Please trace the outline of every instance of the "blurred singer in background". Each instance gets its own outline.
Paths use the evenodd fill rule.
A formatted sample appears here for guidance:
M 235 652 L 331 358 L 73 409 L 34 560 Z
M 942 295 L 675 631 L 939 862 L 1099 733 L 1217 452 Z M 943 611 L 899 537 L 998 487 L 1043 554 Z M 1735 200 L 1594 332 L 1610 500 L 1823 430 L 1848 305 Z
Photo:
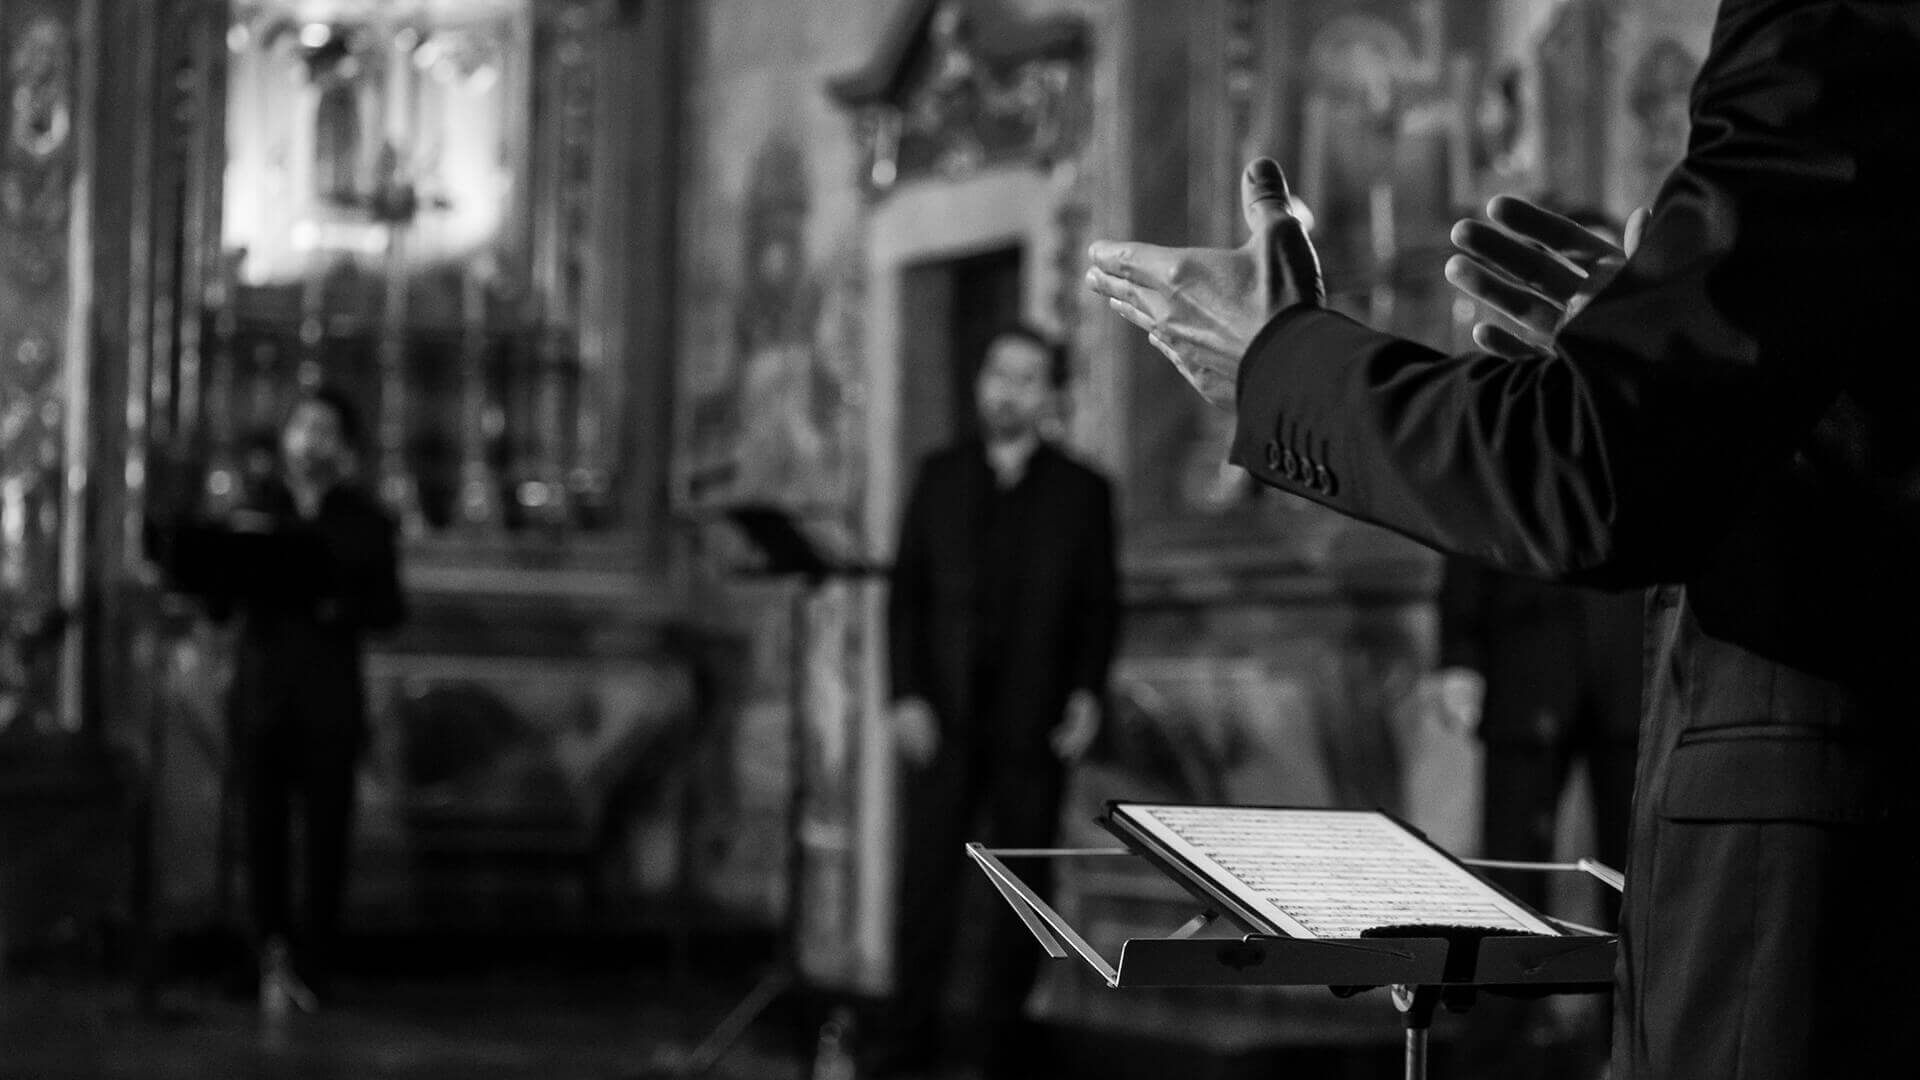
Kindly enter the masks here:
M 172 586 L 202 597 L 211 616 L 238 619 L 230 701 L 231 742 L 245 821 L 249 886 L 263 1009 L 277 1010 L 290 1001 L 308 1009 L 328 989 L 337 954 L 357 768 L 367 734 L 362 672 L 363 636 L 394 627 L 404 618 L 394 520 L 353 480 L 362 432 L 357 413 L 345 395 L 322 387 L 305 393 L 292 408 L 280 432 L 278 475 L 254 476 L 237 507 L 218 518 L 199 513 L 191 481 L 199 471 L 175 467 L 155 478 L 156 517 L 148 535 Z M 303 838 L 304 910 L 297 919 L 292 898 L 294 816 L 298 812 Z
M 1116 634 L 1117 594 L 1112 497 L 1108 481 L 1047 441 L 1041 434 L 1066 377 L 1063 351 L 1031 329 L 1016 326 L 991 339 L 975 384 L 980 436 L 932 454 L 923 464 L 905 512 L 890 599 L 890 651 L 895 737 L 904 766 L 904 862 L 896 962 L 896 1014 L 873 1062 L 882 1077 L 931 1065 L 939 1056 L 939 1007 L 956 936 L 965 854 L 977 814 L 986 813 L 985 841 L 994 846 L 1046 847 L 1055 837 L 1067 765 L 1084 755 L 1098 731 Z M 978 1019 L 988 1077 L 1029 1076 L 1031 1050 L 1022 1038 L 1022 1010 L 1042 955 L 1012 912 L 996 904 L 989 927 Z M 1045 891 L 1047 874 L 1038 864 L 1024 876 Z

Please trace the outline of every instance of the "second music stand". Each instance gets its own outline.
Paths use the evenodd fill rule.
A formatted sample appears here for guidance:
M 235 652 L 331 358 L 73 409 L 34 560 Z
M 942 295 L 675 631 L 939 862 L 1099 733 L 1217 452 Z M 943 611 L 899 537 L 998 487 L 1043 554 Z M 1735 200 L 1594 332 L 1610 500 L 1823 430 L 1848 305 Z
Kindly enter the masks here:
M 886 576 L 890 568 L 884 564 L 835 556 L 805 533 L 793 511 L 769 504 L 738 504 L 716 511 L 760 554 L 760 564 L 737 572 L 742 577 L 792 579 L 796 584 L 790 600 L 788 735 L 789 793 L 784 835 L 786 892 L 774 962 L 756 984 L 684 1058 L 642 1075 L 698 1076 L 708 1073 L 728 1054 L 757 1019 L 783 997 L 801 985 L 803 976 L 798 951 L 800 900 L 805 882 L 804 843 L 801 836 L 801 818 L 806 805 L 805 755 L 806 663 L 809 651 L 808 613 L 820 590 L 830 582 Z

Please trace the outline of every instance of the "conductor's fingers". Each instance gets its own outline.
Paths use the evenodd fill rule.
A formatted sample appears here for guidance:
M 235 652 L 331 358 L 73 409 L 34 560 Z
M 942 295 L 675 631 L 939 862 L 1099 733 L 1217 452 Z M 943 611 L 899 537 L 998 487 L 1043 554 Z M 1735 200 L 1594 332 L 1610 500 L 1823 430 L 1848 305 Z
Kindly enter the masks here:
M 1257 234 L 1264 228 L 1291 218 L 1292 198 L 1284 173 L 1272 158 L 1262 157 L 1250 163 L 1242 173 L 1241 190 L 1244 217 L 1250 230 Z
M 1107 304 L 1127 322 L 1146 332 L 1149 342 L 1168 359 L 1184 369 L 1184 366 L 1176 350 L 1160 333 L 1153 318 L 1138 308 L 1122 300 L 1110 297 Z
M 1116 298 L 1109 298 L 1108 305 L 1125 320 L 1152 335 L 1156 332 L 1155 321 L 1143 311 L 1127 302 Z
M 1503 195 L 1492 198 L 1487 207 L 1489 219 L 1510 231 L 1544 246 L 1577 263 L 1588 265 L 1601 258 L 1620 253 L 1617 246 L 1571 219 L 1516 196 Z
M 1131 241 L 1095 241 L 1088 248 L 1089 258 L 1096 269 L 1112 277 L 1153 288 L 1164 288 L 1171 279 L 1177 258 L 1172 249 Z
M 1551 339 L 1564 312 L 1563 307 L 1467 256 L 1455 255 L 1447 261 L 1444 271 L 1447 280 L 1468 296 L 1488 305 L 1540 340 Z
M 1469 219 L 1458 222 L 1449 234 L 1453 242 L 1462 252 L 1477 262 L 1496 269 L 1510 278 L 1545 296 L 1564 303 L 1576 293 L 1586 279 L 1587 275 L 1546 249 L 1510 233 L 1496 225 Z
M 1145 315 L 1151 307 L 1152 291 L 1109 273 L 1097 267 L 1088 269 L 1085 279 L 1090 289 L 1097 294 L 1117 303 L 1122 304 Z
M 1537 354 L 1538 350 L 1510 330 L 1492 322 L 1483 322 L 1475 325 L 1471 336 L 1477 346 L 1488 353 L 1508 359 L 1519 359 Z

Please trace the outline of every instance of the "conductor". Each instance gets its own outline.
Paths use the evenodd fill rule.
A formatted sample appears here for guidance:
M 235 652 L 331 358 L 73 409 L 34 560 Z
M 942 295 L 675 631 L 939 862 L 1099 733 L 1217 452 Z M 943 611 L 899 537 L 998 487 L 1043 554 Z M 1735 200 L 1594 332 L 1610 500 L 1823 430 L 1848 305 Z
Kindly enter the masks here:
M 1663 186 L 1630 257 L 1572 223 L 1514 199 L 1495 199 L 1489 221 L 1460 224 L 1448 277 L 1514 319 L 1513 329 L 1478 332 L 1479 349 L 1450 357 L 1325 310 L 1319 264 L 1276 164 L 1257 160 L 1242 180 L 1250 242 L 1235 251 L 1096 242 L 1089 284 L 1149 337 L 1209 401 L 1237 415 L 1233 459 L 1264 482 L 1502 570 L 1613 588 L 1654 587 L 1648 626 L 1651 677 L 1640 751 L 1615 1006 L 1613 1074 L 1619 1080 L 1905 1076 L 1900 1056 L 1915 960 L 1915 879 L 1903 865 L 1915 839 L 1920 700 L 1909 672 L 1920 638 L 1920 367 L 1909 361 L 1920 251 L 1920 118 L 1894 102 L 1920 100 L 1920 3 L 1864 0 L 1723 0 L 1694 97 L 1688 154 Z

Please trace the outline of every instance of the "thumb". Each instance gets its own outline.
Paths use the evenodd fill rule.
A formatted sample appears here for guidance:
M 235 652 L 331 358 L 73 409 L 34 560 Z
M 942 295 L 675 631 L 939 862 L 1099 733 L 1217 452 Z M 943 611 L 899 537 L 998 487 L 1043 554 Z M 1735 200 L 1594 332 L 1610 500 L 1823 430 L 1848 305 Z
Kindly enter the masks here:
M 1292 217 L 1290 191 L 1282 170 L 1271 158 L 1261 157 L 1250 163 L 1241 178 L 1241 190 L 1244 216 L 1250 230 L 1258 234 L 1263 228 Z
M 1650 218 L 1650 210 L 1646 207 L 1641 207 L 1634 210 L 1627 220 L 1624 232 L 1623 245 L 1625 254 L 1631 258 L 1644 236 L 1645 229 Z

